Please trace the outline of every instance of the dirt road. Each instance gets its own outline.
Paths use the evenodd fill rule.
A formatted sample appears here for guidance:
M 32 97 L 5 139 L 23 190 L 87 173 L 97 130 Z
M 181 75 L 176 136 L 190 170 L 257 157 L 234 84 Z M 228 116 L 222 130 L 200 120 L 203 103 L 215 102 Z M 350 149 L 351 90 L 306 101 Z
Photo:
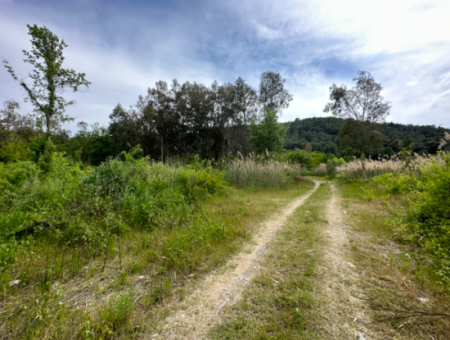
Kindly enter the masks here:
M 277 213 L 266 221 L 254 237 L 252 244 L 249 244 L 246 250 L 232 258 L 223 269 L 210 274 L 200 283 L 195 291 L 186 297 L 182 304 L 177 308 L 177 312 L 167 318 L 161 332 L 151 335 L 155 339 L 202 339 L 211 327 L 220 321 L 222 308 L 226 305 L 231 305 L 239 300 L 241 292 L 256 273 L 260 267 L 259 260 L 268 249 L 266 245 L 274 236 L 278 229 L 282 228 L 288 218 L 318 187 L 320 183 L 316 183 L 314 189 L 305 195 L 296 199 L 285 208 L 281 213 Z

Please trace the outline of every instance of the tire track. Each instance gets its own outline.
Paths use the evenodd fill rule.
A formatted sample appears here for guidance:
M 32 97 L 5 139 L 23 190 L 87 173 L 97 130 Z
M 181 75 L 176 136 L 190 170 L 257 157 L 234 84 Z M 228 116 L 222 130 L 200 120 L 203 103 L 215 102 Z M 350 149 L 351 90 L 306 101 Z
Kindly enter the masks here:
M 155 333 L 150 338 L 155 339 L 202 339 L 212 326 L 220 322 L 222 309 L 235 303 L 240 299 L 243 288 L 255 275 L 259 271 L 261 257 L 268 249 L 266 245 L 274 236 L 277 231 L 286 223 L 288 217 L 309 198 L 312 193 L 316 191 L 320 183 L 316 182 L 314 188 L 305 195 L 294 200 L 280 213 L 275 214 L 265 222 L 253 238 L 250 251 L 241 253 L 233 257 L 225 266 L 233 268 L 223 273 L 211 273 L 199 284 L 197 289 L 187 297 L 184 302 L 180 304 L 178 311 L 167 318 L 162 330 L 159 334 Z

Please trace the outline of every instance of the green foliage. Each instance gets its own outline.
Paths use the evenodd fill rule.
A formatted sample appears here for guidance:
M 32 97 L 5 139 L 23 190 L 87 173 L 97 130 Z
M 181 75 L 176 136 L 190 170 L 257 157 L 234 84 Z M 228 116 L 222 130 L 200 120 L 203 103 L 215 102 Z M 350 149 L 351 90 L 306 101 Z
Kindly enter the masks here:
M 42 166 L 44 163 L 42 155 L 37 163 L 23 162 L 0 164 L 0 235 L 6 243 L 11 237 L 21 239 L 28 235 L 41 236 L 54 241 L 62 247 L 83 243 L 95 253 L 108 247 L 111 235 L 123 233 L 131 228 L 149 230 L 158 227 L 173 227 L 183 223 L 200 211 L 199 203 L 210 196 L 223 192 L 226 188 L 222 173 L 216 172 L 204 163 L 195 163 L 184 168 L 178 168 L 150 162 L 142 157 L 142 150 L 137 147 L 93 169 L 87 168 L 81 169 L 79 163 L 72 163 L 60 153 L 52 153 L 51 168 Z M 36 145 L 49 145 L 46 143 Z
M 315 168 L 321 164 L 326 164 L 329 159 L 333 159 L 335 155 L 331 154 L 325 154 L 321 152 L 317 151 L 313 151 L 311 155 L 311 159 L 308 165 L 310 169 L 314 169 Z
M 35 111 L 45 120 L 46 132 L 49 133 L 61 124 L 72 119 L 64 114 L 65 108 L 75 103 L 73 101 L 67 102 L 63 97 L 58 95 L 63 90 L 69 88 L 76 92 L 80 86 L 89 86 L 89 82 L 85 80 L 85 73 L 77 73 L 71 69 L 66 69 L 62 68 L 64 60 L 63 51 L 67 46 L 63 39 L 61 42 L 57 36 L 45 27 L 27 25 L 31 39 L 32 50 L 28 51 L 22 50 L 25 57 L 24 62 L 33 66 L 34 70 L 30 75 L 30 79 L 32 79 L 32 85 L 28 84 L 23 80 L 19 80 L 12 68 L 5 59 L 4 61 L 5 67 L 14 79 L 19 82 L 24 89 L 31 104 L 35 107 Z
M 30 152 L 32 161 L 38 163 L 39 167 L 45 172 L 51 171 L 53 166 L 54 156 L 56 149 L 55 145 L 48 139 L 48 135 L 37 135 L 31 139 L 29 145 L 28 143 L 28 148 Z
M 362 198 L 370 202 L 371 201 L 372 201 L 375 196 L 375 194 L 373 188 L 368 187 L 368 188 L 361 187 L 362 194 Z
M 11 162 L 25 160 L 28 158 L 28 154 L 25 143 L 22 138 L 15 133 L 10 131 L 8 138 L 4 142 L 0 144 L 0 160 L 7 162 Z
M 450 283 L 450 199 L 449 191 L 450 185 L 450 155 L 441 153 L 439 158 L 419 167 L 415 172 L 407 172 L 403 174 L 385 174 L 374 178 L 374 182 L 378 183 L 390 194 L 397 194 L 408 193 L 408 199 L 406 208 L 399 207 L 392 222 L 397 235 L 403 239 L 417 246 L 419 250 L 432 256 L 437 273 L 445 283 Z
M 304 166 L 309 166 L 311 159 L 312 158 L 311 153 L 309 153 L 304 150 L 297 149 L 287 153 L 286 157 L 286 160 L 291 162 L 300 164 Z
M 443 155 L 445 162 L 444 166 L 435 162 L 428 167 L 422 168 L 416 186 L 416 193 L 411 198 L 410 205 L 406 212 L 406 216 L 400 216 L 397 223 L 398 229 L 401 235 L 406 239 L 420 246 L 422 250 L 432 255 L 434 263 L 437 268 L 437 273 L 445 282 L 450 283 L 450 197 L 449 193 L 450 183 L 450 155 Z
M 386 191 L 390 194 L 398 194 L 408 192 L 414 189 L 416 184 L 416 179 L 408 174 L 392 173 L 387 173 L 378 176 L 373 179 L 374 182 L 383 185 Z
M 97 124 L 93 124 L 90 131 L 84 130 L 80 131 L 66 143 L 59 148 L 75 159 L 78 159 L 88 164 L 97 166 L 108 159 L 119 154 L 122 150 L 119 145 L 115 143 L 107 128 L 101 127 Z
M 414 144 L 415 143 L 411 143 L 408 147 L 404 145 L 403 141 L 399 140 L 398 145 L 400 149 L 399 156 L 400 160 L 403 162 L 405 170 L 409 170 L 411 165 L 412 165 L 414 158 L 413 150 Z
M 287 128 L 283 125 L 278 122 L 277 112 L 271 108 L 267 107 L 262 118 L 261 122 L 257 125 L 254 121 L 250 127 L 250 140 L 258 151 L 259 153 L 277 151 L 281 150 L 284 142 L 284 136 L 286 133 Z
M 325 117 L 323 118 L 314 118 L 296 119 L 289 124 L 285 139 L 284 148 L 292 150 L 296 148 L 304 149 L 307 144 L 311 144 L 313 150 L 319 151 L 325 153 L 341 154 L 343 156 L 346 150 L 342 148 L 337 138 L 340 130 L 345 120 L 339 118 Z M 430 125 L 426 126 L 406 125 L 390 122 L 388 123 L 376 124 L 378 129 L 384 137 L 383 140 L 383 149 L 381 154 L 390 156 L 400 151 L 398 144 L 398 140 L 402 140 L 406 145 L 410 145 L 414 141 L 413 152 L 418 153 L 435 154 L 438 150 L 438 146 L 446 129 L 442 127 L 437 127 Z M 378 157 L 378 152 L 373 154 L 369 152 L 365 156 L 374 158 Z M 355 156 L 353 151 L 348 156 Z
M 332 179 L 336 177 L 336 165 L 332 159 L 329 159 L 326 164 L 326 172 L 327 178 Z
M 113 338 L 113 332 L 117 331 L 120 328 L 125 328 L 128 323 L 131 319 L 134 308 L 134 293 L 130 293 L 125 295 L 121 296 L 116 299 L 111 299 L 109 303 L 101 310 L 99 312 L 100 321 L 99 330 L 101 334 L 100 337 Z

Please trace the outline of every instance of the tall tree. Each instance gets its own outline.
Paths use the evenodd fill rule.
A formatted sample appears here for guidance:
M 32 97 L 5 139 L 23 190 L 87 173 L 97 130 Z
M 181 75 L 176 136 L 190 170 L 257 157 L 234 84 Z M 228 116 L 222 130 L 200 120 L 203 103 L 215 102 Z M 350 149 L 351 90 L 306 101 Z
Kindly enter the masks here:
M 33 83 L 27 84 L 24 80 L 17 77 L 13 69 L 5 59 L 3 62 L 5 67 L 14 79 L 20 83 L 26 93 L 26 99 L 30 101 L 35 108 L 35 111 L 44 118 L 47 133 L 50 134 L 52 129 L 65 122 L 73 119 L 64 114 L 67 107 L 75 103 L 72 101 L 67 101 L 59 94 L 65 89 L 71 89 L 75 92 L 82 86 L 88 87 L 90 83 L 85 78 L 85 73 L 77 73 L 71 69 L 65 69 L 61 67 L 64 61 L 63 51 L 67 46 L 63 40 L 60 41 L 58 37 L 45 27 L 27 25 L 31 39 L 32 48 L 31 51 L 23 51 L 25 57 L 24 62 L 30 64 L 35 68 L 29 75 Z
M 257 99 L 257 95 L 256 91 L 247 84 L 245 82 L 240 76 L 234 84 L 235 88 L 235 105 L 237 113 L 236 117 L 237 121 L 237 127 L 242 127 L 243 133 L 243 138 L 241 138 L 242 141 L 244 160 L 247 156 L 249 149 L 249 127 L 251 120 L 255 118 Z
M 113 110 L 112 114 L 109 117 L 111 120 L 110 124 L 108 128 L 108 132 L 120 150 L 128 150 L 135 146 L 135 145 L 139 144 L 140 126 L 138 120 L 138 114 L 135 110 L 131 108 L 128 110 L 124 109 L 119 103 Z
M 268 107 L 273 110 L 279 111 L 280 115 L 282 110 L 289 107 L 289 103 L 293 97 L 285 88 L 285 84 L 286 80 L 282 78 L 280 74 L 270 71 L 262 73 L 261 77 L 259 89 L 259 99 L 262 109 L 263 114 L 265 114 L 267 106 Z
M 176 102 L 177 94 L 180 89 L 178 82 L 175 79 L 170 87 L 165 81 L 158 81 L 153 89 L 148 88 L 148 102 L 146 112 L 147 110 L 148 115 L 152 115 L 155 129 L 160 136 L 161 148 L 161 162 L 164 162 L 164 148 L 166 151 L 166 158 L 169 157 L 170 143 L 173 142 L 177 132 L 179 120 L 178 113 L 176 106 Z
M 229 83 L 224 83 L 223 85 L 219 86 L 214 82 L 211 88 L 214 94 L 214 109 L 212 118 L 215 130 L 216 150 L 215 149 L 216 159 L 220 149 L 221 149 L 221 168 L 223 171 L 223 165 L 225 158 L 225 144 L 227 143 L 229 151 L 230 149 L 230 131 L 233 123 L 236 119 L 235 114 L 235 89 L 233 84 Z
M 282 124 L 278 123 L 277 112 L 269 107 L 268 107 L 261 121 L 257 125 L 254 121 L 250 127 L 250 139 L 258 151 L 259 152 L 265 152 L 278 151 L 282 148 L 284 141 L 284 137 L 286 133 L 287 127 Z
M 324 112 L 330 112 L 336 117 L 353 120 L 346 124 L 344 132 L 340 135 L 342 140 L 349 146 L 350 145 L 358 150 L 360 154 L 361 165 L 363 173 L 363 177 L 367 179 L 364 163 L 364 151 L 378 141 L 376 130 L 376 123 L 381 123 L 385 121 L 391 107 L 389 103 L 385 102 L 381 94 L 382 88 L 380 84 L 376 83 L 370 73 L 362 71 L 358 71 L 358 77 L 353 79 L 357 85 L 349 90 L 344 84 L 339 87 L 334 84 L 330 87 L 330 102 L 324 107 Z M 374 138 L 368 138 L 369 135 Z
M 194 82 L 194 83 L 190 85 L 188 90 L 190 114 L 190 124 L 193 137 L 193 143 L 198 146 L 198 153 L 201 158 L 205 147 L 208 131 L 211 113 L 214 107 L 212 90 L 205 86 Z

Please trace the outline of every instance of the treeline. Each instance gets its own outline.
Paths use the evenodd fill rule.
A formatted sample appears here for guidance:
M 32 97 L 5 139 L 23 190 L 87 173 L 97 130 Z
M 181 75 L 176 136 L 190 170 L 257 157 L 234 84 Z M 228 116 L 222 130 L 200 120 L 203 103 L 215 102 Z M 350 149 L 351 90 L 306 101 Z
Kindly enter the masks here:
M 219 84 L 215 82 L 210 86 L 188 82 L 181 84 L 175 79 L 171 84 L 161 80 L 143 96 L 139 96 L 137 104 L 128 109 L 119 104 L 112 110 L 109 127 L 105 128 L 95 125 L 89 127 L 84 123 L 79 123 L 80 130 L 64 147 L 70 155 L 82 150 L 79 156 L 86 162 L 96 165 L 103 161 L 109 156 L 116 155 L 122 151 L 127 151 L 139 143 L 145 155 L 164 162 L 172 157 L 183 161 L 195 155 L 201 159 L 214 159 L 217 163 L 228 157 L 230 153 L 234 155 L 239 151 L 244 157 L 255 149 L 250 140 L 251 125 L 263 119 L 268 108 L 279 112 L 288 106 L 292 97 L 284 86 L 285 81 L 278 73 L 266 72 L 262 74 L 258 92 L 250 86 L 240 77 L 233 83 Z
M 296 148 L 301 149 L 305 149 L 306 145 L 310 144 L 313 150 L 343 156 L 357 155 L 357 152 L 352 150 L 341 150 L 338 136 L 344 123 L 344 119 L 329 117 L 324 118 L 315 118 L 297 119 L 293 122 L 287 123 L 288 129 L 285 138 L 284 148 L 291 150 Z M 432 125 L 418 126 L 420 125 L 406 125 L 395 123 L 385 123 L 381 124 L 377 124 L 377 129 L 382 135 L 383 148 L 370 152 L 366 155 L 376 159 L 379 154 L 386 155 L 391 155 L 400 151 L 399 140 L 405 145 L 409 145 L 414 142 L 413 151 L 420 154 L 435 154 L 438 150 L 438 146 L 444 135 L 444 132 L 450 132 L 450 130 Z

